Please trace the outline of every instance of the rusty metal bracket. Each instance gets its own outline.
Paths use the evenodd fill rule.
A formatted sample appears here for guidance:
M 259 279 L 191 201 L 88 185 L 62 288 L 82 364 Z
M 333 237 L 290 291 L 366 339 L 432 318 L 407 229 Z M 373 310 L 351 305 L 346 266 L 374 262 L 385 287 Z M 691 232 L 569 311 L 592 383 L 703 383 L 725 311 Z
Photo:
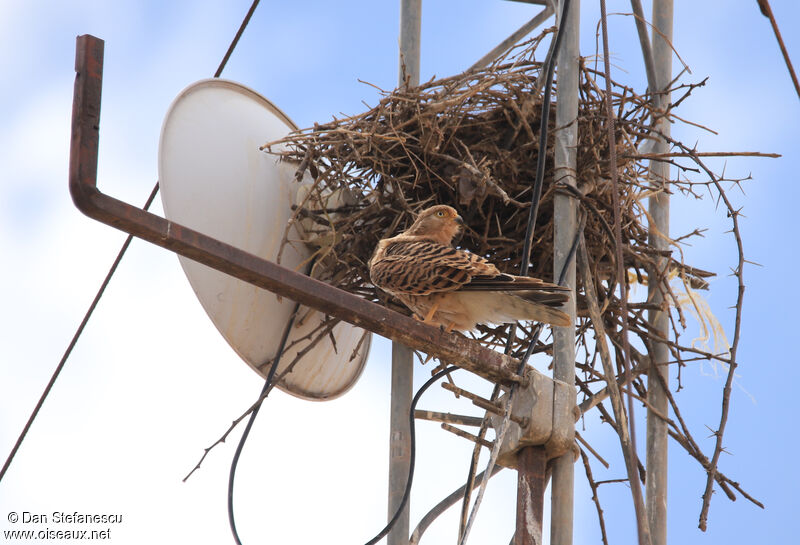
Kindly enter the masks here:
M 97 172 L 104 41 L 90 35 L 81 35 L 77 39 L 69 176 L 69 186 L 73 201 L 79 210 L 87 216 L 249 283 L 293 300 L 314 309 L 459 366 L 488 380 L 508 385 L 521 380 L 516 373 L 518 360 L 481 346 L 476 342 L 425 324 L 327 284 L 291 270 L 102 193 L 97 189 Z

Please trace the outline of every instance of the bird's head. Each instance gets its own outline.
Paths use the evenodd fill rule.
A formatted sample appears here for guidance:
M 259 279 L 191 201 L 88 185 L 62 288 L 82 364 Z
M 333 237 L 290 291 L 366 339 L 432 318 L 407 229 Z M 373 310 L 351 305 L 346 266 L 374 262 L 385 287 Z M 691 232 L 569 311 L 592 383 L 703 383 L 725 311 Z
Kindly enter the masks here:
M 464 225 L 463 219 L 460 217 L 455 209 L 446 205 L 438 205 L 423 210 L 418 216 L 413 224 L 405 233 L 406 235 L 422 236 L 432 239 L 444 245 L 450 245 L 453 239 Z

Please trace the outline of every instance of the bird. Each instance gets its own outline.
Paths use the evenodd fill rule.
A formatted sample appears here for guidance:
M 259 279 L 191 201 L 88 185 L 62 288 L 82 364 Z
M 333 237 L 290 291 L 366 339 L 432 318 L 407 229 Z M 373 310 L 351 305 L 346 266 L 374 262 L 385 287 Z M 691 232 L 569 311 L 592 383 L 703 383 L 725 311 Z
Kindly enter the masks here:
M 569 315 L 557 308 L 570 299 L 570 289 L 535 278 L 502 273 L 496 266 L 480 255 L 453 246 L 453 239 L 463 229 L 464 221 L 452 206 L 436 205 L 421 211 L 411 226 L 400 234 L 380 240 L 368 264 L 370 279 L 373 285 L 399 300 L 414 313 L 414 317 L 428 324 L 438 326 L 448 331 L 468 332 L 474 330 L 478 324 L 502 324 L 520 321 L 533 321 L 567 327 L 571 322 Z

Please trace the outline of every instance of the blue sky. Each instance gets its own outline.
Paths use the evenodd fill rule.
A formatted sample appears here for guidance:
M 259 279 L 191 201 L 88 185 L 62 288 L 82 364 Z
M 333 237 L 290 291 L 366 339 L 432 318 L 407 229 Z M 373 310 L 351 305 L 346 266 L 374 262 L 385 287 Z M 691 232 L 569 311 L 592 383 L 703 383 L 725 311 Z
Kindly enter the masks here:
M 7 257 L 0 278 L 6 289 L 0 325 L 0 453 L 8 452 L 125 236 L 79 214 L 66 191 L 75 35 L 89 33 L 106 40 L 99 182 L 105 193 L 141 205 L 157 178 L 157 148 L 161 121 L 173 97 L 189 83 L 212 75 L 250 2 L 25 2 L 0 0 L 0 120 L 0 252 Z M 186 485 L 180 479 L 260 391 L 261 381 L 227 346 L 204 314 L 173 254 L 136 240 L 0 488 L 0 530 L 14 529 L 6 520 L 8 511 L 50 513 L 57 510 L 124 514 L 124 522 L 112 528 L 112 543 L 168 542 L 229 543 L 225 494 L 232 442 L 216 448 Z M 715 493 L 706 534 L 696 529 L 705 479 L 701 468 L 674 445 L 671 450 L 669 537 L 673 543 L 740 543 L 760 541 L 767 531 L 775 542 L 791 542 L 798 471 L 787 459 L 798 445 L 793 430 L 794 314 L 800 302 L 790 281 L 796 268 L 797 134 L 800 107 L 767 20 L 759 14 L 756 1 L 716 2 L 675 2 L 675 46 L 692 71 L 683 81 L 710 80 L 681 105 L 678 115 L 716 130 L 718 135 L 676 124 L 673 134 L 702 150 L 777 152 L 782 159 L 737 158 L 711 162 L 719 171 L 753 179 L 731 194 L 744 213 L 742 227 L 747 257 L 762 266 L 747 266 L 744 329 L 721 470 L 766 504 L 766 510 Z M 308 403 L 277 392 L 265 405 L 242 458 L 237 481 L 237 517 L 243 542 L 362 543 L 380 529 L 384 522 L 388 444 L 389 344 L 376 340 L 367 369 L 354 389 L 336 402 Z M 256 89 L 303 126 L 376 103 L 376 91 L 357 79 L 391 90 L 397 79 L 398 2 L 262 2 L 223 75 Z M 536 13 L 537 7 L 498 0 L 423 0 L 422 80 L 460 72 Z M 736 260 L 727 219 L 708 196 L 702 201 L 672 200 L 673 234 L 706 226 L 706 236 L 685 249 L 688 262 L 719 273 L 706 299 L 730 334 L 735 283 L 726 274 Z M 436 502 L 464 481 L 470 445 L 421 421 L 418 469 L 412 501 L 412 526 Z M 709 454 L 713 446 L 709 431 L 718 425 L 724 369 L 688 366 L 679 399 L 693 433 Z M 471 543 L 508 543 L 514 524 L 514 474 L 503 471 L 490 485 Z M 632 18 L 614 14 L 609 18 L 615 78 L 642 90 L 644 76 Z M 630 495 L 624 485 L 604 485 L 600 491 L 613 543 L 634 541 Z M 599 531 L 580 463 L 576 467 L 576 544 L 599 543 Z M 800 6 L 789 0 L 771 2 L 790 52 L 800 63 Z M 594 470 L 599 479 L 624 476 L 611 432 L 588 418 L 586 436 L 613 465 L 611 471 Z M 581 53 L 594 55 L 598 3 L 584 0 L 581 17 Z M 430 531 L 429 542 L 453 541 L 455 517 L 448 513 Z M 427 408 L 468 411 L 438 391 L 424 399 Z M 630 2 L 608 1 L 609 12 L 630 12 Z M 429 372 L 417 364 L 416 379 L 420 385 Z

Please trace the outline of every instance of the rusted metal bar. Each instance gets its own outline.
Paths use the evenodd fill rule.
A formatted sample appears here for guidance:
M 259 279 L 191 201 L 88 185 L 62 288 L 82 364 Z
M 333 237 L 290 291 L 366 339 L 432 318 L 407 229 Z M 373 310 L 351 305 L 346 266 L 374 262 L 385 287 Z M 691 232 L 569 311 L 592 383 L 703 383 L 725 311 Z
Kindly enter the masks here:
M 471 441 L 489 449 L 493 449 L 494 443 L 456 427 L 446 423 L 442 423 L 441 426 L 444 430 L 452 433 L 458 436 Z
M 74 203 L 81 209 L 80 203 L 88 203 L 96 192 L 96 185 L 99 139 L 99 128 L 103 70 L 104 41 L 89 35 L 77 37 L 75 66 L 76 76 L 74 84 L 69 173 L 70 189 Z
M 545 448 L 541 446 L 531 446 L 521 450 L 518 456 L 516 527 L 514 545 L 540 545 L 543 541 L 543 515 L 544 497 L 546 485 L 546 467 L 547 457 Z
M 547 4 L 548 0 L 509 0 L 511 1 L 515 1 L 515 2 L 532 4 L 545 5 Z
M 291 270 L 104 194 L 97 189 L 96 182 L 103 58 L 103 40 L 85 34 L 77 39 L 76 76 L 71 139 L 69 187 L 74 203 L 87 216 L 237 278 L 373 332 L 461 367 L 491 381 L 508 385 L 521 380 L 516 373 L 518 360 L 486 348 L 470 340 L 425 324 L 327 284 Z
M 462 425 L 476 427 L 480 427 L 483 421 L 483 418 L 479 417 L 434 411 L 424 410 L 415 410 L 415 417 L 416 419 Z
M 474 405 L 489 412 L 502 416 L 504 413 L 504 408 L 500 405 L 480 396 L 449 383 L 442 383 L 443 388 L 452 392 L 458 396 L 461 395 L 471 400 Z M 529 422 L 528 418 L 511 415 L 510 419 L 522 427 L 526 427 Z

